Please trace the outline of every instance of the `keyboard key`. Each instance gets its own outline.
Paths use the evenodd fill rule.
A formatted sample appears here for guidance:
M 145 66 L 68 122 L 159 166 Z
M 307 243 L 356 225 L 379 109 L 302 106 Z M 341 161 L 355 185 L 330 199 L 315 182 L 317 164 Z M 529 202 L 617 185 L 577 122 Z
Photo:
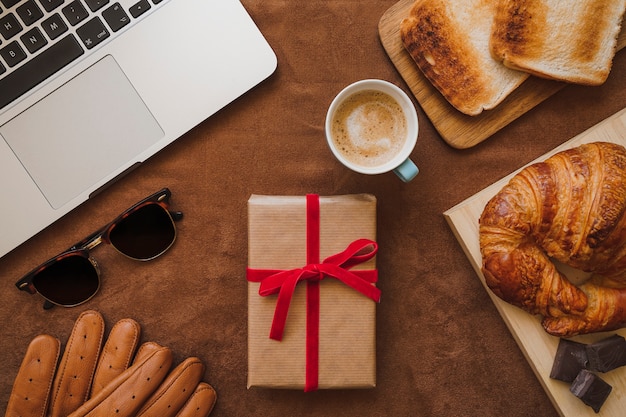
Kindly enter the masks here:
M 16 70 L 0 80 L 0 108 L 4 107 L 26 92 L 46 79 L 83 54 L 84 51 L 74 36 L 70 34 L 32 58 L 32 59 Z
M 86 3 L 92 12 L 95 12 L 109 3 L 109 0 L 85 0 Z
M 63 13 L 71 25 L 74 26 L 76 25 L 88 17 L 88 13 L 84 6 L 83 6 L 79 0 L 74 0 L 69 4 L 62 9 Z
M 38 0 L 39 2 L 42 6 L 47 12 L 50 12 L 58 7 L 64 3 L 64 0 Z
M 22 27 L 18 21 L 14 14 L 10 13 L 9 14 L 0 18 L 0 32 L 4 38 L 7 40 L 14 36 L 22 30 Z
M 0 61 L 0 74 L 4 74 L 2 73 L 6 72 L 6 69 L 2 63 Z
M 0 50 L 0 55 L 11 68 L 18 64 L 26 58 L 26 54 L 20 46 L 17 41 L 12 41 Z
M 110 36 L 110 34 L 102 22 L 98 17 L 95 17 L 89 21 L 76 30 L 76 32 L 83 42 L 88 49 L 91 49 L 97 45 L 102 41 Z
M 138 17 L 150 9 L 151 7 L 148 1 L 149 0 L 140 0 L 140 1 L 130 7 L 129 10 L 130 13 L 133 18 L 137 18 Z
M 20 37 L 21 40 L 31 54 L 36 52 L 46 45 L 48 43 L 44 36 L 38 28 L 34 26 L 34 28 L 30 30 Z
M 42 22 L 42 27 L 52 41 L 67 31 L 68 27 L 67 26 L 59 14 L 56 13 L 47 19 Z
M 7 8 L 9 8 L 13 6 L 19 2 L 21 0 L 1 0 L 3 5 Z
M 43 13 L 33 0 L 29 0 L 22 4 L 16 9 L 17 13 L 20 17 L 26 26 L 30 26 L 38 20 L 43 17 Z
M 130 23 L 130 19 L 122 7 L 119 3 L 116 3 L 111 6 L 102 12 L 102 16 L 114 32 L 116 32 L 129 23 Z

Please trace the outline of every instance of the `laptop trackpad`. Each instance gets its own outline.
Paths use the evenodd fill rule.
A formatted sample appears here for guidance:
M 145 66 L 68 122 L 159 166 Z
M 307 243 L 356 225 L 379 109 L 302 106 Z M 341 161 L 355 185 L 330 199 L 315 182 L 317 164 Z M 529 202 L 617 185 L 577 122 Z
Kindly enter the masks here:
M 52 207 L 60 207 L 122 167 L 163 137 L 164 133 L 113 57 L 107 56 L 49 95 L 1 127 L 0 132 L 45 196 Z

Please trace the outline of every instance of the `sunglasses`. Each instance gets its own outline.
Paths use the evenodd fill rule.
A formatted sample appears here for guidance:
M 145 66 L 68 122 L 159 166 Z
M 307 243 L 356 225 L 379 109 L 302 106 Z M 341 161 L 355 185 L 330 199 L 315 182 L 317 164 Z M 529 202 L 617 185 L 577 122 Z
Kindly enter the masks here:
M 103 242 L 109 244 L 122 254 L 134 260 L 146 261 L 154 259 L 168 250 L 174 243 L 176 236 L 175 221 L 182 219 L 182 212 L 169 212 L 168 205 L 171 194 L 170 189 L 164 188 L 132 206 L 114 220 L 67 250 L 37 267 L 27 274 L 16 283 L 17 289 L 34 294 L 39 294 L 45 299 L 44 310 L 55 306 L 72 307 L 85 303 L 95 295 L 100 286 L 100 273 L 96 262 L 88 252 Z

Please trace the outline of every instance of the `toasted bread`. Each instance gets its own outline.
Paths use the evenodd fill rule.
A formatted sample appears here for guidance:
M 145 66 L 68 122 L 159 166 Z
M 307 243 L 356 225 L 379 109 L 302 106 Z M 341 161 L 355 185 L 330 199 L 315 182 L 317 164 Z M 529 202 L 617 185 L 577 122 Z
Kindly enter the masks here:
M 489 42 L 497 0 L 466 0 L 460 1 L 438 0 L 417 0 L 410 10 L 409 16 L 401 22 L 400 32 L 403 45 L 426 77 L 456 109 L 468 115 L 476 115 L 487 109 L 492 109 L 503 100 L 528 77 L 527 73 L 509 69 L 493 58 L 490 53 Z
M 585 0 L 571 1 L 549 0 L 501 0 L 496 10 L 490 46 L 493 56 L 511 68 L 525 71 L 540 77 L 587 85 L 599 85 L 605 81 L 610 71 L 626 5 L 626 0 Z

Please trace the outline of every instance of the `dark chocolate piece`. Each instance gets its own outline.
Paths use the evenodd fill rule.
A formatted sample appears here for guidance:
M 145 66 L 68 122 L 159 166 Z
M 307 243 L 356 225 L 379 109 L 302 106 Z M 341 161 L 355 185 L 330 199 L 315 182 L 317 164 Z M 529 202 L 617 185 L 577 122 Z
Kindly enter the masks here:
M 599 413 L 600 409 L 606 400 L 612 390 L 611 386 L 595 374 L 587 370 L 581 370 L 570 387 L 570 391 L 577 397 L 581 399 L 585 404 L 589 406 L 597 413 Z
M 588 361 L 586 349 L 584 344 L 565 339 L 560 339 L 550 375 L 550 378 L 572 383 L 582 369 L 586 369 Z
M 602 372 L 607 372 L 616 368 L 626 365 L 626 340 L 621 336 L 616 334 L 597 342 L 590 344 L 586 346 L 586 351 L 589 361 L 588 369 L 594 370 Z

